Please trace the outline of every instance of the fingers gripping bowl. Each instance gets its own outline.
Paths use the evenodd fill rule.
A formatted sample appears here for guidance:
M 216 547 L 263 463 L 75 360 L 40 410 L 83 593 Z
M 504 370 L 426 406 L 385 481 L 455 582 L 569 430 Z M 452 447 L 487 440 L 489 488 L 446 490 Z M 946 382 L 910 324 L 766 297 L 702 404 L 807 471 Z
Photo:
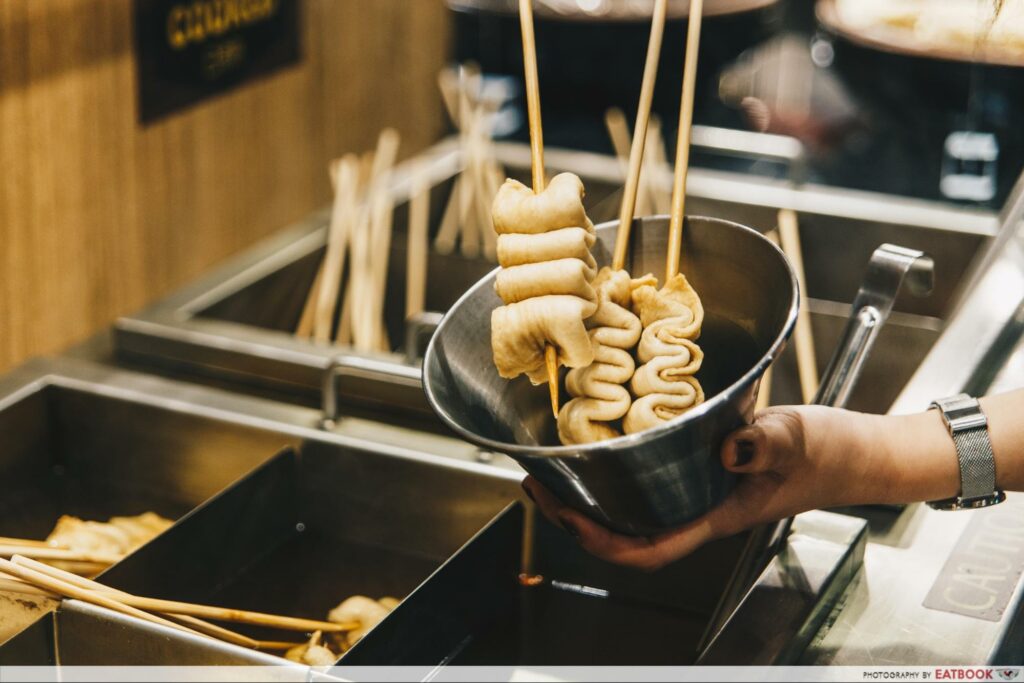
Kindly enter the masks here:
M 698 376 L 708 401 L 675 419 L 646 431 L 586 445 L 561 447 L 546 392 L 538 391 L 524 376 L 510 382 L 500 377 L 492 362 L 490 312 L 503 303 L 494 290 L 496 270 L 472 287 L 445 316 L 431 342 L 424 359 L 423 380 L 428 400 L 441 419 L 464 438 L 485 449 L 508 454 L 567 504 L 599 522 L 622 533 L 649 535 L 693 520 L 722 500 L 732 487 L 732 479 L 720 464 L 719 449 L 725 435 L 751 419 L 762 374 L 781 351 L 795 324 L 799 297 L 796 279 L 782 251 L 754 230 L 725 220 L 688 216 L 684 230 L 681 271 L 701 294 L 706 314 L 700 342 L 706 356 Z M 632 229 L 629 272 L 662 275 L 668 238 L 668 217 L 638 219 Z M 594 253 L 600 267 L 610 263 L 618 222 L 599 225 Z

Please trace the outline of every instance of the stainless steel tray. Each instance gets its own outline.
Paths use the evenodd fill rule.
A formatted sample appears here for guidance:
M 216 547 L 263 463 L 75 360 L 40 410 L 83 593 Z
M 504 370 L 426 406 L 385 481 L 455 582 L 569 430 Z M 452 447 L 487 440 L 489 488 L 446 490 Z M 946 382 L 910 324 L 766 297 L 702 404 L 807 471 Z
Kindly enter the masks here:
M 696 662 L 695 646 L 745 539 L 726 539 L 650 576 L 607 565 L 587 555 L 561 531 L 539 521 L 534 538 L 535 569 L 548 579 L 538 592 L 524 589 L 515 581 L 521 545 L 519 507 L 505 508 L 518 494 L 521 471 L 425 452 L 420 436 L 405 435 L 388 444 L 319 429 L 319 411 L 69 359 L 35 361 L 0 380 L 0 417 L 4 442 L 48 460 L 44 430 L 53 429 L 63 443 L 54 454 L 86 454 L 114 468 L 128 458 L 144 458 L 159 472 L 161 463 L 127 446 L 145 446 L 162 458 L 188 465 L 173 490 L 192 491 L 166 513 L 191 507 L 244 472 L 246 476 L 109 572 L 106 580 L 149 593 L 230 598 L 253 606 L 300 605 L 313 615 L 350 590 L 362 590 L 347 572 L 358 548 L 407 565 L 396 573 L 381 572 L 365 590 L 413 591 L 341 664 L 428 663 L 424 678 L 441 662 L 504 664 Z M 766 650 L 765 637 L 809 623 L 801 637 L 784 643 L 777 661 L 863 665 L 882 660 L 911 664 L 1004 664 L 1021 660 L 1024 588 L 1018 584 L 1000 621 L 985 621 L 923 608 L 921 602 L 974 513 L 951 515 L 916 507 L 901 512 L 873 511 L 867 549 L 863 521 L 818 511 L 797 517 L 790 547 L 772 562 L 700 662 L 758 663 Z M 0 647 L 1 664 L 285 664 L 280 658 L 174 632 L 75 601 L 66 601 L 57 612 L 45 615 Z M 295 519 L 302 519 L 326 541 L 311 542 L 306 562 L 275 564 L 273 550 L 296 540 Z M 281 576 L 289 599 L 243 589 L 261 581 Z M 259 491 L 292 503 L 257 507 L 249 497 Z M 282 445 L 300 454 L 270 457 Z M 157 564 L 164 561 L 181 570 L 179 578 Z M 206 583 L 216 572 L 226 580 L 222 587 Z M 248 514 L 227 514 L 231 505 L 247 506 Z M 323 578 L 331 567 L 339 574 L 338 585 Z M 213 536 L 226 547 L 207 554 Z M 622 648 L 610 641 L 625 631 Z M 815 634 L 817 620 L 826 616 L 825 627 Z M 303 484 L 306 467 L 316 482 Z
M 5 446 L 0 452 L 0 536 L 31 539 L 44 539 L 62 513 L 94 520 L 153 511 L 170 519 L 178 519 L 296 439 L 158 407 L 69 378 L 48 374 L 46 363 L 36 363 L 0 381 L 0 430 Z M 0 593 L 0 643 L 56 605 L 52 601 Z
M 535 569 L 549 579 L 537 592 L 517 584 L 524 537 L 517 498 L 519 471 L 370 442 L 318 429 L 316 411 L 73 360 L 35 361 L 0 381 L 2 432 L 16 444 L 43 440 L 42 424 L 68 444 L 60 455 L 92 454 L 84 459 L 109 472 L 138 463 L 147 472 L 174 471 L 176 484 L 154 475 L 149 488 L 171 504 L 158 510 L 178 516 L 209 497 L 165 532 L 102 575 L 104 583 L 149 596 L 213 603 L 316 618 L 353 593 L 409 597 L 352 652 L 354 663 L 436 663 L 460 652 L 467 661 L 538 663 L 557 650 L 563 662 L 693 662 L 700 637 L 745 541 L 742 536 L 711 544 L 689 558 L 639 581 L 634 571 L 610 566 L 586 554 L 561 531 L 539 521 L 531 543 Z M 39 619 L 0 646 L 0 664 L 283 664 L 280 658 L 169 630 L 72 600 Z M 622 618 L 631 622 L 630 648 L 596 647 L 591 637 L 609 645 Z M 864 538 L 862 522 L 849 551 L 855 561 Z M 830 605 L 834 592 L 816 591 L 813 604 Z M 494 631 L 508 615 L 520 614 L 506 631 Z M 250 631 L 254 635 L 283 639 L 296 634 Z M 50 461 L 41 446 L 25 460 Z M 777 592 L 773 578 L 766 574 L 764 589 Z M 469 634 L 474 642 L 472 650 L 458 647 Z M 60 414 L 76 415 L 65 423 L 53 421 Z M 549 625 L 533 634 L 537 619 Z M 44 406 L 49 413 L 27 420 Z
M 32 538 L 45 535 L 61 512 L 96 518 L 153 510 L 179 520 L 174 526 L 106 572 L 102 581 L 153 596 L 193 595 L 223 585 L 232 575 L 276 549 L 296 530 L 298 504 L 324 523 L 308 525 L 312 532 L 327 525 L 349 543 L 365 550 L 362 566 L 352 559 L 356 574 L 337 590 L 372 593 L 385 588 L 373 583 L 374 576 L 387 577 L 387 562 L 370 562 L 375 552 L 386 560 L 389 552 L 403 554 L 409 569 L 387 592 L 408 592 L 517 495 L 519 472 L 426 453 L 407 445 L 387 445 L 318 429 L 318 412 L 70 359 L 33 361 L 0 380 L 0 431 L 7 445 L 0 462 L 0 534 Z M 53 631 L 39 624 L 3 645 L 11 637 L 57 606 L 53 601 L 35 605 L 16 596 L 0 603 L 0 663 L 45 663 L 53 647 Z M 279 495 L 264 507 L 248 508 L 251 517 L 217 516 L 231 502 L 251 505 L 260 483 Z M 201 639 L 204 663 L 229 663 L 250 653 Z M 322 572 L 348 562 L 335 548 L 327 560 L 311 559 L 290 565 L 295 571 L 318 566 Z M 296 481 L 281 474 L 295 471 L 301 461 L 305 473 L 321 468 L 303 482 L 314 489 L 298 496 Z M 77 651 L 115 663 L 123 649 L 102 650 L 80 647 Z M 332 593 L 310 610 L 322 618 L 337 596 Z M 215 593 L 208 597 L 238 605 L 237 595 Z M 296 605 L 279 603 L 263 611 L 292 612 Z M 362 591 L 355 585 L 361 567 L 366 578 Z M 285 596 L 281 589 L 264 595 Z
M 409 165 L 397 172 L 395 191 L 400 200 L 389 276 L 388 327 L 397 352 L 374 356 L 357 356 L 348 349 L 296 340 L 291 333 L 324 249 L 326 215 L 324 211 L 268 240 L 212 274 L 138 314 L 117 320 L 114 339 L 120 358 L 177 373 L 193 373 L 234 383 L 238 388 L 275 391 L 298 403 L 321 404 L 327 369 L 340 360 L 337 376 L 329 381 L 349 412 L 361 410 L 427 416 L 420 428 L 437 428 L 421 393 L 415 358 L 406 358 L 400 340 L 405 339 L 404 303 L 405 223 Z M 974 254 L 995 230 L 996 218 L 989 212 L 902 198 L 809 185 L 796 189 L 791 182 L 696 168 L 690 173 L 688 210 L 693 214 L 716 216 L 766 230 L 775 225 L 778 208 L 791 207 L 799 212 L 812 316 L 822 365 L 845 323 L 848 307 L 859 285 L 862 267 L 876 247 L 886 241 L 928 252 L 936 261 L 936 292 L 926 301 L 903 296 L 866 369 L 862 385 L 850 407 L 881 412 L 887 409 L 936 338 L 957 286 Z M 616 216 L 621 173 L 617 158 L 573 151 L 549 150 L 546 157 L 551 172 L 566 170 L 580 174 L 587 185 L 589 209 L 595 222 Z M 494 264 L 451 256 L 431 255 L 428 308 L 442 311 Z M 434 228 L 461 160 L 455 141 L 447 140 L 423 154 L 432 172 Z M 785 155 L 777 141 L 702 130 L 696 140 L 705 147 L 751 156 Z M 498 156 L 513 177 L 529 174 L 529 150 L 521 144 L 498 144 Z M 782 359 L 774 389 L 776 402 L 799 401 L 792 356 Z

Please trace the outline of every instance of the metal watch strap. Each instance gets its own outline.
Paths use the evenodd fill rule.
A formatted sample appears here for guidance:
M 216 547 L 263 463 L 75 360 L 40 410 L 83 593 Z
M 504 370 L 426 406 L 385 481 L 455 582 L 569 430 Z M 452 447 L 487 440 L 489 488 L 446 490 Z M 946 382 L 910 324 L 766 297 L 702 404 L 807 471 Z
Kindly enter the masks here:
M 965 394 L 960 395 L 935 401 L 930 406 L 940 410 L 955 445 L 960 469 L 961 487 L 960 494 L 952 498 L 928 503 L 933 509 L 954 510 L 984 507 L 1002 502 L 1006 495 L 996 488 L 995 460 L 989 436 L 987 419 L 976 399 Z

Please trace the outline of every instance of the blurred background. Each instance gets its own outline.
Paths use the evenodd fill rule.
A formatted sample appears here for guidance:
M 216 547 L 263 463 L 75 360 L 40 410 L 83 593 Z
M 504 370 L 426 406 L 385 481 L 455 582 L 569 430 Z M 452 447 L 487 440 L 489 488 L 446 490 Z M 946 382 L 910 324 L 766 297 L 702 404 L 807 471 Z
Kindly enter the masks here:
M 524 140 L 518 23 L 510 0 L 306 0 L 298 4 L 299 58 L 291 64 L 144 124 L 140 115 L 137 4 L 126 0 L 9 0 L 0 6 L 0 243 L 0 371 L 31 355 L 54 352 L 165 294 L 276 229 L 329 203 L 328 161 L 344 153 L 372 150 L 381 127 L 392 126 L 403 135 L 399 157 L 408 158 L 452 131 L 437 86 L 437 75 L 446 64 L 478 63 L 486 90 L 499 100 L 493 135 L 499 139 Z M 1024 158 L 1024 89 L 1015 54 L 980 51 L 963 37 L 960 52 L 862 29 L 837 0 L 708 0 L 702 46 L 695 122 L 702 125 L 782 134 L 802 141 L 807 154 L 802 181 L 996 209 L 1004 202 Z M 621 107 L 632 122 L 649 24 L 649 0 L 539 0 L 537 32 L 547 145 L 606 153 L 613 151 L 603 120 L 608 107 Z M 672 155 L 688 2 L 673 1 L 655 104 Z M 773 177 L 789 176 L 793 170 L 772 162 L 697 151 L 694 165 Z M 968 13 L 989 2 L 949 2 Z

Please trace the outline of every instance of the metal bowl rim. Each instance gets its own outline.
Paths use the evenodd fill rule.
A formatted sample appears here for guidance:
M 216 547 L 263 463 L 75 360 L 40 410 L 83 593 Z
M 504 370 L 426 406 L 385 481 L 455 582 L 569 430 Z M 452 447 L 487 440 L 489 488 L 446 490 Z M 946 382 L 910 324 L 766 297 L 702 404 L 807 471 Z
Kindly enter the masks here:
M 729 220 L 695 215 L 686 217 L 687 222 L 694 219 L 725 225 L 750 233 L 771 247 L 787 266 L 792 296 L 786 320 L 772 345 L 754 366 L 730 385 L 699 406 L 659 426 L 634 434 L 625 434 L 616 438 L 582 445 L 534 446 L 496 441 L 474 433 L 455 422 L 436 400 L 427 371 L 429 361 L 436 353 L 435 345 L 442 331 L 449 322 L 451 313 L 457 310 L 464 301 L 490 282 L 501 267 L 496 268 L 465 292 L 445 315 L 428 345 L 423 363 L 422 382 L 430 406 L 441 419 L 461 437 L 490 451 L 504 453 L 518 459 L 558 457 L 576 459 L 604 451 L 635 448 L 696 421 L 718 407 L 727 403 L 744 389 L 762 376 L 791 335 L 796 323 L 800 298 L 799 286 L 791 265 L 780 247 L 753 228 Z M 619 224 L 619 220 L 612 220 L 594 227 L 598 229 Z M 642 220 L 669 219 L 668 215 L 657 215 L 637 219 Z

